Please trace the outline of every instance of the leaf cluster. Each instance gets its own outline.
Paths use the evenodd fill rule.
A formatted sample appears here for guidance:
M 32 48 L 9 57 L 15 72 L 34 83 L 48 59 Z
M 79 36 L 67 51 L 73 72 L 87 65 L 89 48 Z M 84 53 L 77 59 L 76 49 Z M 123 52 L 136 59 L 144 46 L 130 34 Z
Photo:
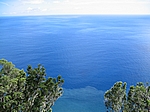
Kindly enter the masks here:
M 126 83 L 124 83 L 120 81 L 121 82 L 116 82 L 112 88 L 110 90 L 106 91 L 104 97 L 105 101 L 105 105 L 107 109 L 107 111 L 114 112 L 150 112 L 150 87 L 148 83 L 144 85 L 141 81 L 139 84 L 138 82 L 136 86 L 130 86 L 130 88 L 128 92 L 128 94 L 126 94 L 127 92 L 126 87 Z
M 38 65 L 37 68 L 32 68 L 32 66 L 28 66 L 27 71 L 25 72 L 22 70 L 15 68 L 15 67 L 12 63 L 7 61 L 7 60 L 2 59 L 1 61 L 0 59 L 0 108 L 1 112 L 46 112 L 50 112 L 52 111 L 51 108 L 54 104 L 55 101 L 63 94 L 63 90 L 62 86 L 64 82 L 64 80 L 59 76 L 56 78 L 49 77 L 48 79 L 45 78 L 46 74 L 45 72 L 45 68 L 41 65 Z

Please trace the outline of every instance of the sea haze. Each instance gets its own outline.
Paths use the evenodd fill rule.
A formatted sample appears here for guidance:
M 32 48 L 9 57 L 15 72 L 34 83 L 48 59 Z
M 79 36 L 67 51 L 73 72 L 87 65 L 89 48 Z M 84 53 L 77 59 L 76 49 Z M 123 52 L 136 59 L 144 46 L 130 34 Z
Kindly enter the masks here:
M 63 86 L 64 90 L 64 94 L 56 103 L 53 108 L 54 112 L 104 112 L 105 110 L 103 96 L 105 91 L 111 87 L 116 81 L 120 81 L 127 82 L 128 86 L 134 84 L 134 85 L 138 82 L 150 82 L 150 16 L 113 16 L 87 15 L 81 16 L 73 15 L 71 16 L 41 16 L 9 17 L 0 17 L 0 59 L 3 58 L 13 62 L 18 68 L 25 70 L 29 64 L 35 67 L 40 63 L 46 68 L 47 77 L 56 77 L 59 73 L 64 78 L 65 82 Z

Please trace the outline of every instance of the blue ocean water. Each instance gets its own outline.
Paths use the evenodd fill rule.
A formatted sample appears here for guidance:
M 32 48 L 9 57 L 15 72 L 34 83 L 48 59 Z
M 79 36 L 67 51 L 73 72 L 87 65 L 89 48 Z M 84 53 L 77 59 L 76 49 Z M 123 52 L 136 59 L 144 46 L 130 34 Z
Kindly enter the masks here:
M 40 63 L 46 68 L 47 76 L 56 77 L 59 73 L 63 77 L 65 81 L 64 88 L 64 95 L 57 101 L 53 107 L 53 112 L 105 112 L 104 101 L 103 96 L 105 91 L 111 87 L 116 81 L 120 81 L 127 82 L 128 86 L 134 84 L 138 82 L 150 82 L 150 16 L 122 16 L 112 15 L 108 16 L 100 15 L 74 15 L 70 16 L 25 16 L 19 17 L 0 17 L 0 59 L 3 58 L 13 62 L 18 68 L 25 70 L 29 64 L 35 67 Z

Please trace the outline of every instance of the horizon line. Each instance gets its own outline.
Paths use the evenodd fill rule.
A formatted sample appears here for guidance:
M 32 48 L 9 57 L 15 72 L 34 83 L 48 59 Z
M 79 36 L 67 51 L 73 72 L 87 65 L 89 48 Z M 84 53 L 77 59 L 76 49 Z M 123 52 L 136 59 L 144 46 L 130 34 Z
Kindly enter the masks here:
M 35 15 L 0 15 L 0 17 L 14 17 L 27 16 L 85 16 L 83 15 L 87 16 L 85 15 L 89 16 L 87 15 L 91 16 L 89 15 L 93 16 L 91 15 L 95 16 L 93 15 L 97 16 L 95 15 L 100 16 L 150 16 L 150 14 L 38 14 L 40 15 L 37 14 Z

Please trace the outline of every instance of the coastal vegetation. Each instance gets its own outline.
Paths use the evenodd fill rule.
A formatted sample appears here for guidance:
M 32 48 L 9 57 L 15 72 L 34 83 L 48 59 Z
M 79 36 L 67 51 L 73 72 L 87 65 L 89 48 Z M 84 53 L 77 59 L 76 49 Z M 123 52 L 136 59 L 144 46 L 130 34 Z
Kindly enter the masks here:
M 64 82 L 64 81 L 60 75 L 55 78 L 51 78 L 53 77 L 46 78 L 46 72 L 45 68 L 41 65 L 40 64 L 35 68 L 33 68 L 30 64 L 27 68 L 26 72 L 15 67 L 15 65 L 11 62 L 6 61 L 8 60 L 2 59 L 0 61 L 0 112 L 52 112 L 52 107 L 57 99 L 62 96 L 63 92 L 63 90 L 62 86 Z M 105 92 L 104 97 L 105 101 L 105 105 L 107 109 L 107 112 L 150 112 L 150 86 L 148 83 L 144 84 L 145 83 L 140 82 L 135 85 L 130 86 L 129 91 L 127 88 L 127 84 L 128 83 L 119 81 L 114 84 L 110 89 Z
M 8 61 L 4 59 L 1 59 L 0 62 L 0 111 L 3 112 L 52 112 L 51 106 L 52 107 L 53 106 L 55 101 L 63 94 L 63 90 L 62 86 L 64 82 L 64 81 L 61 76 L 59 76 L 56 78 L 48 77 L 50 78 L 45 78 L 46 74 L 45 69 L 42 65 L 39 64 L 36 68 L 31 68 L 33 67 L 29 65 L 27 68 L 26 72 L 15 67 L 15 65 Z
M 135 86 L 130 86 L 130 88 L 128 92 L 128 94 L 126 94 L 127 92 L 126 86 L 127 84 L 120 81 L 115 83 L 112 88 L 105 92 L 104 96 L 105 100 L 105 105 L 107 109 L 107 112 L 150 112 L 150 87 L 148 83 L 146 84 L 145 84 L 141 82 L 137 83 L 137 85 Z

